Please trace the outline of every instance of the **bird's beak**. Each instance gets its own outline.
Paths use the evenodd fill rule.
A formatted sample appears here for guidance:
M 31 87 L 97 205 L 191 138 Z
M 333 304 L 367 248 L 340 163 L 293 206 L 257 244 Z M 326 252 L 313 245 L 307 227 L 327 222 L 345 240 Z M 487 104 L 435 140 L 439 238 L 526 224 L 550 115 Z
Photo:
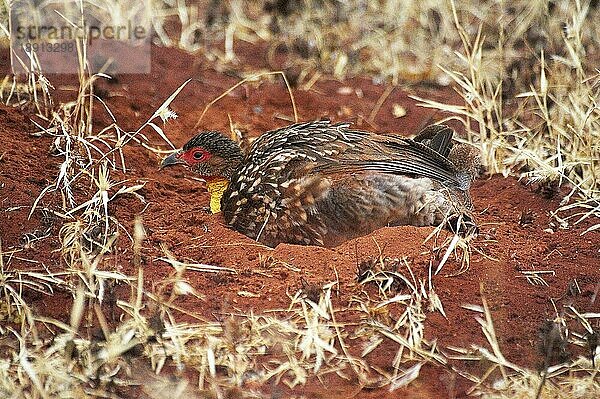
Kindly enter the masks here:
M 161 169 L 168 166 L 185 163 L 184 162 L 184 161 L 180 159 L 181 154 L 181 150 L 171 154 L 162 160 L 160 167 L 160 169 Z

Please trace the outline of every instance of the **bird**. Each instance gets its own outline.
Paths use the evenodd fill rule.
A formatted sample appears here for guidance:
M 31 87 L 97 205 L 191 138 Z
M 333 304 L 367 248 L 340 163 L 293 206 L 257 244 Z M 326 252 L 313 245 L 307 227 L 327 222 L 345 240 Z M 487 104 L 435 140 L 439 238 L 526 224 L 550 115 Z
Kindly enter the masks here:
M 269 247 L 283 243 L 332 247 L 385 226 L 411 225 L 416 226 L 436 226 L 445 223 L 450 229 L 460 229 L 459 225 L 452 226 L 452 220 L 467 221 L 471 227 L 475 226 L 470 193 L 471 182 L 476 178 L 480 165 L 479 150 L 470 144 L 453 144 L 453 130 L 446 125 L 429 125 L 411 139 L 398 134 L 383 134 L 353 129 L 350 123 L 333 123 L 327 120 L 296 123 L 264 133 L 255 140 L 246 154 L 236 142 L 217 131 L 199 132 L 181 148 L 162 160 L 161 168 L 182 164 L 204 179 L 211 195 L 210 208 L 213 213 L 221 212 L 228 226 Z

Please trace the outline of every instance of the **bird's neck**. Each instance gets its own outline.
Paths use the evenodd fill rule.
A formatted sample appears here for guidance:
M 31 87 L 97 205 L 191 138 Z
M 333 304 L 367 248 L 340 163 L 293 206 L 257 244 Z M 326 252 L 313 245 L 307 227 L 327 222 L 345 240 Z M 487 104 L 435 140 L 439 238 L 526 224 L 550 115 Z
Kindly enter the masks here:
M 225 178 L 221 177 L 215 177 L 207 180 L 207 189 L 210 194 L 210 209 L 213 214 L 221 212 L 221 199 L 225 190 L 226 190 L 229 184 L 229 180 Z

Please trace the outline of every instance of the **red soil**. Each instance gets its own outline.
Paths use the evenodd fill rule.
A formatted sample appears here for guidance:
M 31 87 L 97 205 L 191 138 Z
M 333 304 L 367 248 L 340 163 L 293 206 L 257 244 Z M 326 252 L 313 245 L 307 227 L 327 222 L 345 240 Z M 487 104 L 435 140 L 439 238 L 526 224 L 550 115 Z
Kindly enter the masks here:
M 178 259 L 235 268 L 237 275 L 187 273 L 188 280 L 206 299 L 183 298 L 178 305 L 221 321 L 229 312 L 256 311 L 285 307 L 289 302 L 286 292 L 294 293 L 307 283 L 321 285 L 339 278 L 339 294 L 333 299 L 337 307 L 346 307 L 350 298 L 362 291 L 356 280 L 356 262 L 379 254 L 376 242 L 387 257 L 406 258 L 419 278 L 425 278 L 432 257 L 430 243 L 422 243 L 433 229 L 409 227 L 384 228 L 367 237 L 360 238 L 331 249 L 285 245 L 270 250 L 224 226 L 221 216 L 207 214 L 208 196 L 202 185 L 183 169 L 158 170 L 159 157 L 137 145 L 126 146 L 127 176 L 113 170 L 112 179 L 148 183 L 140 192 L 146 204 L 132 196 L 121 196 L 110 204 L 110 211 L 130 232 L 135 215 L 142 215 L 148 236 L 143 249 L 146 289 L 166 278 L 173 268 L 155 258 L 162 256 L 158 243 L 165 243 Z M 554 318 L 553 298 L 560 313 L 566 304 L 572 304 L 580 311 L 600 311 L 599 301 L 591 302 L 600 280 L 600 233 L 580 234 L 585 226 L 546 232 L 553 220 L 549 213 L 558 207 L 559 198 L 547 199 L 516 179 L 497 176 L 480 178 L 471 189 L 481 232 L 475 241 L 469 271 L 450 277 L 460 267 L 451 260 L 433 281 L 449 319 L 445 319 L 438 313 L 427 314 L 426 338 L 436 338 L 438 347 L 486 344 L 473 312 L 460 307 L 464 304 L 481 304 L 481 292 L 489 303 L 501 348 L 508 360 L 532 369 L 542 360 L 537 352 L 538 330 L 545 320 Z M 51 138 L 29 136 L 35 129 L 27 112 L 0 106 L 0 130 L 3 142 L 0 152 L 0 236 L 5 259 L 11 269 L 40 270 L 40 262 L 54 272 L 64 268 L 58 244 L 58 226 L 52 227 L 50 236 L 27 247 L 23 245 L 23 234 L 45 229 L 40 211 L 27 218 L 34 199 L 57 175 L 60 161 L 48 154 Z M 206 104 L 240 80 L 234 73 L 216 72 L 206 60 L 172 49 L 154 48 L 151 76 L 120 76 L 108 82 L 99 82 L 99 92 L 123 129 L 134 130 L 152 114 L 172 92 L 188 78 L 193 79 L 171 106 L 180 118 L 165 125 L 164 130 L 176 145 L 183 145 L 195 132 L 193 128 Z M 386 87 L 358 77 L 344 82 L 322 79 L 309 91 L 293 90 L 301 121 L 327 117 L 335 121 L 351 121 L 361 128 L 385 132 L 415 133 L 422 127 L 445 116 L 435 111 L 417 107 L 410 94 L 441 100 L 453 95 L 446 88 L 411 86 L 394 88 L 371 123 L 366 122 Z M 201 121 L 200 128 L 229 131 L 228 117 L 253 136 L 288 123 L 278 117 L 293 117 L 289 96 L 280 79 L 241 86 L 212 107 Z M 425 365 L 418 379 L 407 388 L 390 393 L 385 389 L 363 390 L 354 382 L 328 376 L 322 383 L 313 378 L 307 386 L 294 389 L 308 398 L 423 398 L 464 397 L 471 383 L 439 366 Z M 71 297 L 59 291 L 53 298 L 25 292 L 25 299 L 41 314 L 68 322 Z M 122 233 L 110 261 L 105 267 L 133 274 L 131 241 Z M 369 363 L 388 367 L 397 347 L 391 342 L 369 356 Z M 532 286 L 519 273 L 528 270 L 554 270 L 555 276 L 544 276 L 549 286 Z M 57 90 L 57 99 L 74 98 L 67 87 L 76 84 L 75 77 L 59 76 L 51 79 Z M 250 70 L 267 66 L 252 48 L 238 50 Z M 280 265 L 261 264 L 260 257 L 270 257 L 301 269 L 298 273 Z M 457 361 L 454 366 L 480 376 L 486 368 Z M 98 108 L 94 116 L 95 127 L 105 127 L 111 119 Z M 41 201 L 41 206 L 57 207 L 60 197 L 50 194 Z M 392 114 L 393 104 L 402 104 L 408 115 L 396 119 Z M 567 290 L 575 279 L 582 293 L 571 295 Z M 282 386 L 265 388 L 276 396 L 287 391 Z M 8 68 L 6 50 L 0 58 L 2 70 Z M 158 146 L 162 141 L 150 130 L 145 132 Z M 528 224 L 520 223 L 521 215 L 529 212 L 532 217 Z M 129 288 L 115 291 L 126 300 L 129 296 Z M 239 296 L 240 290 L 255 293 L 256 297 Z M 351 94 L 343 94 L 345 86 L 352 88 Z

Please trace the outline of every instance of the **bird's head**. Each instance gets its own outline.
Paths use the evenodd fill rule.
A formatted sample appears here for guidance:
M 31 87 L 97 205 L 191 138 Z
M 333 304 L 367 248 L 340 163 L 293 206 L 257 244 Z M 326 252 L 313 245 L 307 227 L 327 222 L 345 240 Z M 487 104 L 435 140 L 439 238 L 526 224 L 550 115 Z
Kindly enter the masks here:
M 161 168 L 178 164 L 182 164 L 208 181 L 213 180 L 229 180 L 235 169 L 240 163 L 243 157 L 240 147 L 234 141 L 215 131 L 208 131 L 199 133 L 186 143 L 183 148 L 163 159 L 161 164 Z
M 220 203 L 222 195 L 227 188 L 234 171 L 239 165 L 243 159 L 243 155 L 241 149 L 234 141 L 215 131 L 208 131 L 199 133 L 185 144 L 183 148 L 163 159 L 161 163 L 161 168 L 174 165 L 182 164 L 203 178 L 207 183 L 207 188 L 211 195 L 210 204 L 210 208 L 213 213 L 218 213 L 220 210 Z

